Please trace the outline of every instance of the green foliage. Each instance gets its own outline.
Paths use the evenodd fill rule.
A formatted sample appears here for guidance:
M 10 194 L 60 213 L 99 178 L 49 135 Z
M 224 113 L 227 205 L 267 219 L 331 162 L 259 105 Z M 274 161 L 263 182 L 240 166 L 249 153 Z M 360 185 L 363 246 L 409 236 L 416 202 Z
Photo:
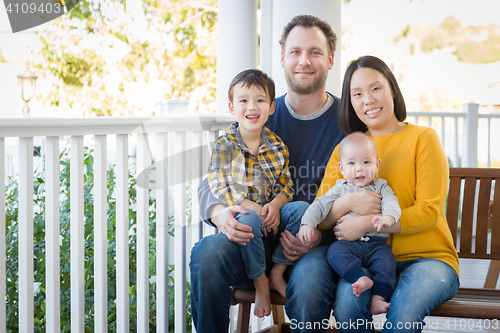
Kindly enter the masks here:
M 455 17 L 451 16 L 447 16 L 441 24 L 440 26 L 444 29 L 447 30 L 452 31 L 456 31 L 460 29 L 462 27 L 461 20 Z
M 436 40 L 434 36 L 431 36 L 431 37 L 422 41 L 422 45 L 421 48 L 423 52 L 430 52 L 437 49 L 442 49 L 442 45 Z
M 500 35 L 498 32 L 500 28 L 499 24 L 491 24 L 488 26 L 473 26 L 463 27 L 460 20 L 452 16 L 448 16 L 438 27 L 426 27 L 421 33 L 418 28 L 414 29 L 417 36 L 421 36 L 422 41 L 420 49 L 424 52 L 430 52 L 447 47 L 454 47 L 452 54 L 460 61 L 468 63 L 488 63 L 495 62 L 500 60 Z
M 407 37 L 410 31 L 411 26 L 409 25 L 408 25 L 403 29 L 402 33 L 402 37 Z
M 495 62 L 500 60 L 500 35 L 488 34 L 486 40 L 482 41 L 467 41 L 457 46 L 457 48 L 452 54 L 456 55 L 459 60 L 464 62 L 483 63 L 488 63 Z
M 41 54 L 44 58 L 48 60 L 48 69 L 52 75 L 61 79 L 64 84 L 71 87 L 82 87 L 85 85 L 92 86 L 92 78 L 94 75 L 101 76 L 103 72 L 102 68 L 103 64 L 93 50 L 85 50 L 81 57 L 72 53 L 55 49 L 54 46 L 48 43 L 46 38 L 40 36 L 43 46 Z
M 7 250 L 6 261 L 7 265 L 6 278 L 7 333 L 19 332 L 18 293 L 17 285 L 18 275 L 18 185 L 16 180 L 9 179 L 6 189 L 6 238 Z M 61 239 L 60 254 L 60 310 L 61 332 L 70 332 L 70 238 L 70 170 L 69 151 L 64 151 L 60 157 L 60 235 Z M 35 332 L 46 332 L 45 235 L 45 193 L 44 170 L 37 170 L 34 174 L 34 195 L 33 199 L 34 215 L 34 282 L 39 286 L 39 290 L 35 290 L 34 306 L 35 316 Z M 85 323 L 86 331 L 93 332 L 94 322 L 94 245 L 93 214 L 94 210 L 92 190 L 94 182 L 92 149 L 84 148 L 84 210 L 85 220 L 84 231 L 85 293 Z M 107 172 L 107 200 L 108 204 L 107 217 L 108 255 L 107 261 L 108 291 L 108 332 L 116 332 L 116 240 L 115 233 L 116 219 L 115 169 L 113 165 Z M 136 278 L 137 264 L 136 260 L 137 248 L 137 237 L 135 231 L 129 234 L 129 248 L 130 332 L 137 332 L 137 295 Z M 154 277 L 156 264 L 156 201 L 150 198 L 149 223 L 149 275 Z M 128 181 L 129 201 L 129 230 L 135 230 L 136 224 L 136 182 L 134 176 L 135 172 L 129 171 Z M 155 320 L 156 312 L 156 284 L 151 284 L 149 290 L 150 332 L 156 332 Z M 169 331 L 173 331 L 174 319 L 174 281 L 170 276 L 169 295 Z M 190 286 L 187 282 L 186 326 L 191 333 L 190 292 Z M 170 217 L 169 232 L 173 237 L 172 217 Z M 169 272 L 173 271 L 174 267 L 170 265 Z
M 188 0 L 170 1 L 144 0 L 129 2 L 125 0 L 81 0 L 68 14 L 50 22 L 51 32 L 39 36 L 42 45 L 41 54 L 43 59 L 36 67 L 46 77 L 54 78 L 50 93 L 38 96 L 42 104 L 61 107 L 69 106 L 82 110 L 82 114 L 105 115 L 127 115 L 140 113 L 153 114 L 156 110 L 158 101 L 173 98 L 190 99 L 190 109 L 198 111 L 215 111 L 216 24 L 217 18 L 216 0 L 202 0 L 195 2 Z

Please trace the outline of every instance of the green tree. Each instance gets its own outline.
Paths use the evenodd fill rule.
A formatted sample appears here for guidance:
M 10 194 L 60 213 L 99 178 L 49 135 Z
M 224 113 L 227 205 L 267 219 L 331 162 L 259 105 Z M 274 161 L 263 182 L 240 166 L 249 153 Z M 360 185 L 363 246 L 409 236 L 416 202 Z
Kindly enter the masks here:
M 51 92 L 46 96 L 38 96 L 44 105 L 78 108 L 83 109 L 84 114 L 109 115 L 150 114 L 156 111 L 158 100 L 174 98 L 189 99 L 191 109 L 198 111 L 215 111 L 216 11 L 215 0 L 203 0 L 195 2 L 188 0 L 157 1 L 153 0 L 128 1 L 122 0 L 82 0 L 67 14 L 51 22 L 47 34 L 39 34 L 42 45 L 41 53 L 43 60 L 36 66 L 43 76 L 52 79 Z

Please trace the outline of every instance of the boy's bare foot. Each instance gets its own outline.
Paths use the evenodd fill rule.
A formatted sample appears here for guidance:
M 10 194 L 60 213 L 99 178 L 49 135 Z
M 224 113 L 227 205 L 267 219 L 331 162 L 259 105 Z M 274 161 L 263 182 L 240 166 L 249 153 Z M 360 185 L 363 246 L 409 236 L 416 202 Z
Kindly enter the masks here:
M 373 295 L 371 301 L 370 313 L 373 315 L 379 315 L 377 314 L 387 313 L 391 303 L 387 303 L 384 298 L 378 295 Z
M 261 318 L 265 316 L 269 316 L 271 313 L 271 302 L 269 284 L 268 280 L 265 274 L 262 275 L 255 279 L 254 280 L 254 284 L 256 291 L 254 313 L 257 317 Z
M 373 282 L 371 279 L 366 276 L 362 276 L 354 283 L 352 285 L 355 296 L 358 297 L 364 292 L 369 289 L 373 286 Z
M 285 299 L 286 297 L 286 289 L 287 283 L 283 276 L 284 272 L 285 269 L 282 269 L 281 264 L 274 264 L 273 268 L 271 270 L 269 277 L 269 288 L 272 290 L 278 291 Z M 285 267 L 286 269 L 286 265 L 282 265 Z

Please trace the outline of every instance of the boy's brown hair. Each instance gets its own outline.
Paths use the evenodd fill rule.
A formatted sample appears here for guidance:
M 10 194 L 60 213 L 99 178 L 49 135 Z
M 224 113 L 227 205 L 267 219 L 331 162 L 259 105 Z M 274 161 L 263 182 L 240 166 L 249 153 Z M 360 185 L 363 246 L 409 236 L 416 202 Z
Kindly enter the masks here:
M 236 85 L 241 83 L 244 87 L 249 87 L 256 86 L 262 89 L 269 95 L 270 99 L 270 103 L 274 102 L 275 98 L 275 84 L 271 77 L 270 77 L 265 73 L 257 69 L 249 69 L 241 72 L 235 76 L 230 84 L 228 91 L 228 97 L 230 102 L 233 102 L 233 96 L 234 88 Z

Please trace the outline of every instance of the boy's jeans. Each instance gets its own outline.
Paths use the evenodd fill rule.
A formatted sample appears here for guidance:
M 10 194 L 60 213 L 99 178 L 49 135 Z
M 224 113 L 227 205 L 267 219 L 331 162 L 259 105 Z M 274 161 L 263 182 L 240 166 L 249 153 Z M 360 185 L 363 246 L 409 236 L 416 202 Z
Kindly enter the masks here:
M 305 212 L 304 207 L 307 206 L 300 202 L 292 202 L 283 205 L 280 211 L 280 223 L 276 235 L 273 235 L 272 231 L 268 232 L 267 237 L 263 236 L 263 224 L 261 219 L 258 214 L 249 210 L 249 214 L 237 214 L 236 218 L 240 223 L 251 226 L 254 236 L 246 246 L 240 245 L 239 248 L 245 267 L 249 279 L 254 279 L 262 275 L 266 269 L 266 259 L 263 239 L 266 238 L 268 242 L 276 246 L 272 258 L 272 262 L 282 263 L 288 265 L 294 264 L 286 258 L 282 252 L 283 247 L 279 241 L 280 235 L 285 230 L 289 230 L 294 236 L 299 230 L 302 216 Z

